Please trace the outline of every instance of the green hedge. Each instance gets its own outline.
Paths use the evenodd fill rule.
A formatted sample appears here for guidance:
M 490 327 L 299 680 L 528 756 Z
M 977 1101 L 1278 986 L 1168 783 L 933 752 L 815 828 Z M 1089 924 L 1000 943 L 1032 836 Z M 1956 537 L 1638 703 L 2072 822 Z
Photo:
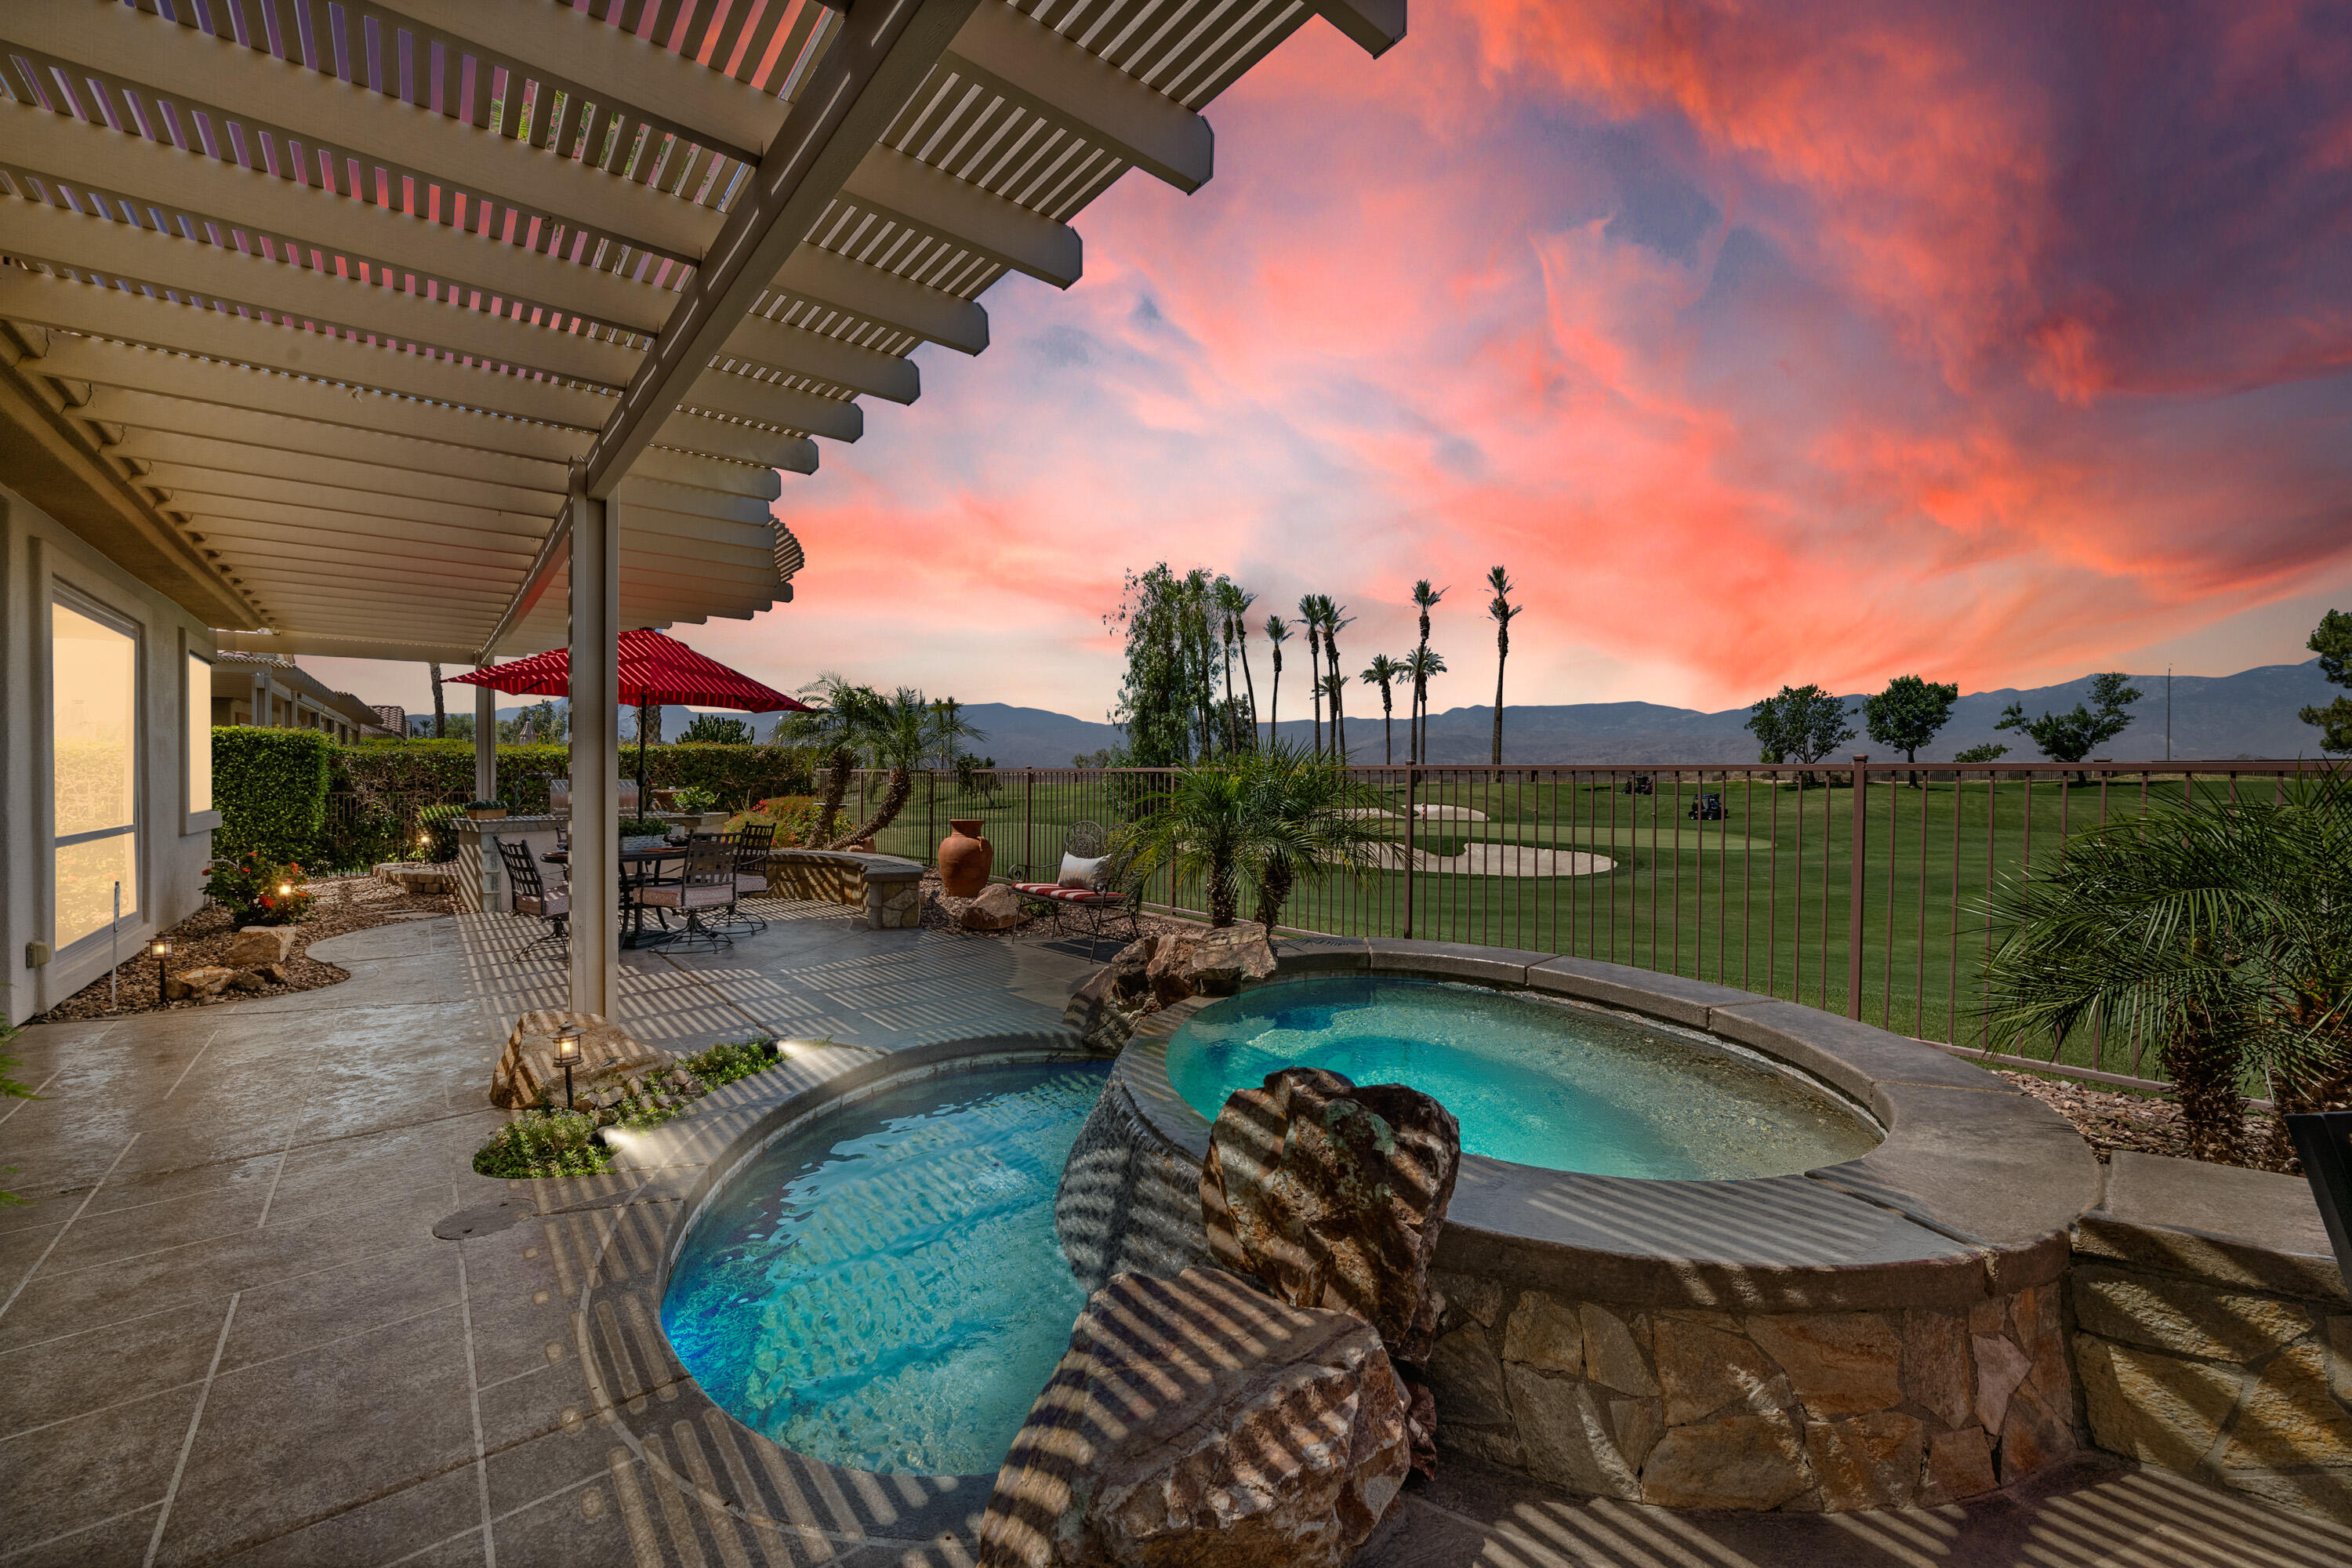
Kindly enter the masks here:
M 320 732 L 307 730 L 236 726 L 215 728 L 213 732 L 213 798 L 223 822 L 213 837 L 217 855 L 254 854 L 273 862 L 303 861 L 312 857 L 324 824 L 334 743 Z

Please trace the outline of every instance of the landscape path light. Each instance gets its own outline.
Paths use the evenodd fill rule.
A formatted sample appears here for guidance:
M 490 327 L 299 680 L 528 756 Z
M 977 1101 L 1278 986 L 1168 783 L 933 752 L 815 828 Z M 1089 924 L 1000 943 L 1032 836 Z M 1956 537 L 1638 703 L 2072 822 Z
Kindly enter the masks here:
M 582 1058 L 582 1030 L 575 1025 L 566 1025 L 556 1032 L 553 1037 L 555 1060 L 562 1068 L 566 1089 L 566 1110 L 573 1110 L 573 1069 Z
M 150 952 L 156 961 L 158 968 L 158 1002 L 161 1006 L 167 1001 L 167 964 L 173 947 L 168 937 L 159 936 L 151 943 Z

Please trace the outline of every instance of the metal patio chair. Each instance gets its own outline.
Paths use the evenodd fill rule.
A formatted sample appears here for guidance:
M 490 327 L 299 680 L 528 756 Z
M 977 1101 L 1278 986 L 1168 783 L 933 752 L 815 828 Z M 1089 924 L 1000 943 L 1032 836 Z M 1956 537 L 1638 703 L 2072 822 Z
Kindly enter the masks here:
M 732 943 L 726 928 L 732 917 L 713 922 L 709 916 L 733 909 L 737 897 L 734 868 L 735 847 L 720 837 L 688 843 L 679 873 L 675 879 L 662 879 L 638 888 L 635 896 L 641 905 L 663 913 L 675 909 L 686 915 L 684 925 L 641 945 L 679 950 L 690 947 L 710 952 Z
M 1141 879 L 1134 875 L 1132 857 L 1116 848 L 1099 824 L 1084 820 L 1071 825 L 1065 837 L 1064 856 L 1102 860 L 1091 887 L 1071 888 L 1054 882 L 1015 882 L 1012 886 L 1030 911 L 1049 916 L 1055 938 L 1066 935 L 1074 922 L 1082 928 L 1088 941 L 1090 959 L 1101 941 L 1116 937 L 1115 923 L 1124 918 L 1129 926 L 1129 942 L 1140 936 Z
M 558 952 L 568 948 L 569 889 L 549 890 L 527 843 L 516 838 L 498 837 L 499 851 L 509 882 L 510 910 L 517 916 L 541 919 L 551 928 L 515 956 L 530 956 L 542 946 L 551 944 Z

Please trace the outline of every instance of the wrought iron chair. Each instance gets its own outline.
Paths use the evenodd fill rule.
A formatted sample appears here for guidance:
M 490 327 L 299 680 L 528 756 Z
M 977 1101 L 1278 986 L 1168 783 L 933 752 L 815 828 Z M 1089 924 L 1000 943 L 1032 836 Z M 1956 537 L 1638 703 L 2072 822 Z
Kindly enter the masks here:
M 542 946 L 551 944 L 558 952 L 568 948 L 569 889 L 551 892 L 527 844 L 518 838 L 498 837 L 499 854 L 509 882 L 510 910 L 518 916 L 537 918 L 546 921 L 551 929 L 517 954 L 518 958 L 530 955 Z
M 1081 821 L 1071 825 L 1064 838 L 1064 857 L 1100 860 L 1089 886 L 1069 887 L 1059 882 L 1017 882 L 1012 885 L 1027 910 L 1049 916 L 1055 936 L 1066 936 L 1074 921 L 1083 929 L 1088 942 L 1090 959 L 1100 942 L 1116 937 L 1115 923 L 1123 917 L 1129 926 L 1129 942 L 1140 936 L 1141 879 L 1133 874 L 1132 857 L 1118 848 L 1097 823 Z
M 713 923 L 706 917 L 717 911 L 732 911 L 737 897 L 734 868 L 735 847 L 719 837 L 689 842 L 677 879 L 660 879 L 637 889 L 636 900 L 646 908 L 664 912 L 675 909 L 686 915 L 684 925 L 643 945 L 672 949 L 693 947 L 710 952 L 732 943 L 725 929 L 732 918 Z
M 734 867 L 735 887 L 738 900 L 767 896 L 769 887 L 766 873 L 767 858 L 773 846 L 776 829 L 773 824 L 751 824 L 730 836 L 737 847 Z M 734 928 L 754 932 L 767 929 L 766 920 L 739 907 L 730 924 Z

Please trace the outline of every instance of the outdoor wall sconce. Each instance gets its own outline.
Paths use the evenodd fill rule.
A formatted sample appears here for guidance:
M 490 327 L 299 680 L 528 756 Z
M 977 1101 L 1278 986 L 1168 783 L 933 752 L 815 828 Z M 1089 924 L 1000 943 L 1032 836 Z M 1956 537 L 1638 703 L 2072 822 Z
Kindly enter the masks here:
M 573 1068 L 582 1060 L 582 1032 L 578 1026 L 568 1025 L 557 1031 L 553 1037 L 555 1061 L 563 1068 L 566 1094 L 565 1103 L 567 1111 L 573 1110 Z
M 161 1006 L 167 999 L 167 963 L 173 950 L 168 938 L 159 937 L 151 943 L 150 952 L 156 959 L 158 970 L 158 1002 Z

